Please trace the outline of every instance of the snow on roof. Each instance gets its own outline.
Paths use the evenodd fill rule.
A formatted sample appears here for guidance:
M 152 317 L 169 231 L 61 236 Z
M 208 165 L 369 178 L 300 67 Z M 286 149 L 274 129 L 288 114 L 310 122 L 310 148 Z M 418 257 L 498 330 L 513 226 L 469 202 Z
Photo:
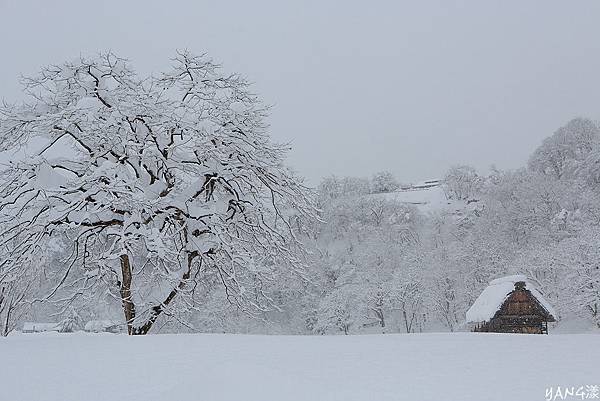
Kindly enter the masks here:
M 515 283 L 521 281 L 526 282 L 528 285 L 528 280 L 526 276 L 521 274 L 518 274 L 514 275 L 506 276 L 498 278 L 497 278 L 493 280 L 488 284 L 491 285 L 496 285 L 504 283 L 509 283 L 514 286 Z
M 549 314 L 556 318 L 557 315 L 554 309 L 549 303 L 528 279 L 525 275 L 512 275 L 492 280 L 476 300 L 466 314 L 466 319 L 468 323 L 474 323 L 487 321 L 491 319 L 500 308 L 508 296 L 514 289 L 515 283 L 522 281 L 526 283 L 526 287 L 537 300 L 546 310 Z

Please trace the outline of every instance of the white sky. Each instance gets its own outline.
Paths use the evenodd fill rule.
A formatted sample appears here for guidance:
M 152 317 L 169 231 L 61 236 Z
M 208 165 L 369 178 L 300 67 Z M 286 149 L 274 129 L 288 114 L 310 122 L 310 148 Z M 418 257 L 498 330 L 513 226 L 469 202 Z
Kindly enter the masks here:
M 137 1 L 55 1 L 0 0 L 0 97 L 13 102 L 21 97 L 18 75 L 34 73 L 42 65 L 60 62 L 80 55 L 110 49 L 131 60 L 140 72 L 155 71 L 167 66 L 176 48 L 208 53 L 229 71 L 240 72 L 256 84 L 253 89 L 274 107 L 270 121 L 274 140 L 293 143 L 289 163 L 314 184 L 322 177 L 330 174 L 367 176 L 379 170 L 389 169 L 404 181 L 438 177 L 452 164 L 467 163 L 484 170 L 493 163 L 502 168 L 520 167 L 540 141 L 571 118 L 581 116 L 600 119 L 600 1 L 371 1 L 367 2 L 339 1 Z

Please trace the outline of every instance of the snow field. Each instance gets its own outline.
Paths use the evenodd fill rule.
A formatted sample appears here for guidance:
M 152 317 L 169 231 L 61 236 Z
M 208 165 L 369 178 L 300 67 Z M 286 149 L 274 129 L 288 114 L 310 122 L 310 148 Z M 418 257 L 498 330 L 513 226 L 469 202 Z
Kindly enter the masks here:
M 600 383 L 600 378 L 595 367 L 600 356 L 600 336 L 590 334 L 568 335 L 529 335 L 449 333 L 403 335 L 317 336 L 177 335 L 151 335 L 143 337 L 103 334 L 16 334 L 0 340 L 0 399 L 8 401 L 107 401 L 128 399 L 161 400 L 253 401 L 360 400 L 396 401 L 409 400 L 500 400 L 505 401 L 543 400 L 548 386 L 576 386 Z

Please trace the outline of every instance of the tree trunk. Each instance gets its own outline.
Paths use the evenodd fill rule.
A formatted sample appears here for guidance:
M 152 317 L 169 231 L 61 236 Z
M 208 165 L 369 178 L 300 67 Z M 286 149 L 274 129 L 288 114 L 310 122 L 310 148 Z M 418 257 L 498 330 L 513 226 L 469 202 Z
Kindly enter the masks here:
M 4 293 L 5 295 L 5 289 L 6 288 L 2 287 L 2 291 L 0 293 L 0 319 L 2 316 L 3 306 L 5 298 Z M 0 326 L 0 335 L 5 336 L 4 334 L 5 332 L 5 326 Z
M 3 337 L 7 337 L 9 333 L 9 328 L 11 311 L 10 307 L 8 307 L 6 313 L 6 318 L 4 324 L 4 325 L 1 336 L 2 335 Z
M 121 255 L 122 282 L 120 284 L 120 293 L 122 301 L 124 313 L 127 324 L 128 335 L 143 335 L 147 334 L 155 322 L 165 309 L 173 300 L 184 287 L 191 274 L 192 267 L 194 259 L 199 255 L 196 251 L 188 253 L 187 264 L 187 269 L 179 283 L 168 295 L 163 302 L 155 306 L 150 309 L 151 315 L 143 325 L 135 327 L 134 320 L 136 316 L 136 309 L 131 295 L 132 273 L 131 265 L 128 254 Z
M 14 307 L 12 303 L 13 299 L 12 298 L 6 307 L 6 314 L 5 318 L 4 325 L 1 335 L 4 337 L 7 337 L 10 331 L 9 327 L 10 323 L 10 318 L 12 313 L 13 307 Z
M 405 324 L 406 333 L 410 333 L 411 328 L 409 323 L 407 315 L 406 310 L 403 309 L 402 312 L 403 317 Z
M 135 332 L 136 331 L 133 325 L 135 317 L 135 305 L 132 299 L 131 294 L 132 272 L 128 254 L 120 255 L 122 275 L 122 281 L 120 284 L 120 292 L 128 333 L 129 335 L 140 334 Z

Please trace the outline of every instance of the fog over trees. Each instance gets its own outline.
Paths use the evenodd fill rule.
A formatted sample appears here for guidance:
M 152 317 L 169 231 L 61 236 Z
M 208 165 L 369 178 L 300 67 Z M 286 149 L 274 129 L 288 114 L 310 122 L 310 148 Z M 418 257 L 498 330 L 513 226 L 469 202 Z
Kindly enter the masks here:
M 413 188 L 385 170 L 367 178 L 326 176 L 315 190 L 307 187 L 301 178 L 285 167 L 286 147 L 270 141 L 265 120 L 268 110 L 241 76 L 226 73 L 211 60 L 184 52 L 176 55 L 168 72 L 141 78 L 126 61 L 110 53 L 45 68 L 36 76 L 24 80 L 28 101 L 0 108 L 0 145 L 5 157 L 0 176 L 0 334 L 5 335 L 27 320 L 61 320 L 72 331 L 88 320 L 107 319 L 118 321 L 129 334 L 156 332 L 221 332 L 323 334 L 330 333 L 464 331 L 465 313 L 489 281 L 504 274 L 525 273 L 555 306 L 562 320 L 581 319 L 600 327 L 600 130 L 596 122 L 577 117 L 556 130 L 533 152 L 527 165 L 517 170 L 482 173 L 467 165 L 451 166 L 439 184 L 444 206 L 427 209 L 393 195 Z

